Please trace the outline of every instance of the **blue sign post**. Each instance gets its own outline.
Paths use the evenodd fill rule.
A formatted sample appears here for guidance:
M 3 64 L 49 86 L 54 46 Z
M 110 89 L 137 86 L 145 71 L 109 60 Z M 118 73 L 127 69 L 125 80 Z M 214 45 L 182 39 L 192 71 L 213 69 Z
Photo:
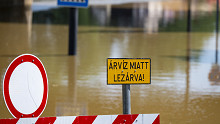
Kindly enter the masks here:
M 88 0 L 57 0 L 58 7 L 59 6 L 63 6 L 70 7 L 69 10 L 69 46 L 68 55 L 76 55 L 77 47 L 77 36 L 78 20 L 78 7 L 88 7 Z
M 59 6 L 63 6 L 74 7 L 88 7 L 88 0 L 59 0 L 57 1 Z

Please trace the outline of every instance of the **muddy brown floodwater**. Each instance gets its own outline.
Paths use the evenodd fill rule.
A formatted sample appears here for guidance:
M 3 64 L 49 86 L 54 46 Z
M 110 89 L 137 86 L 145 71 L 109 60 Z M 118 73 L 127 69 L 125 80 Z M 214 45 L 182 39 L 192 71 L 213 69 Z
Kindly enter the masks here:
M 218 42 L 215 31 L 215 3 L 205 1 L 201 2 L 193 1 L 192 8 L 192 33 L 186 33 L 186 2 L 183 0 L 175 1 L 167 0 L 167 2 L 150 2 L 142 4 L 131 4 L 112 6 L 110 17 L 104 6 L 91 6 L 87 9 L 81 9 L 80 14 L 78 31 L 77 56 L 68 56 L 68 19 L 60 20 L 66 11 L 65 8 L 57 8 L 50 10 L 34 11 L 29 8 L 20 10 L 16 9 L 10 10 L 3 8 L 4 12 L 8 11 L 10 17 L 5 14 L 0 19 L 0 104 L 0 118 L 12 118 L 4 102 L 2 90 L 2 83 L 4 75 L 8 65 L 16 56 L 26 53 L 30 53 L 39 57 L 43 63 L 47 71 L 49 86 L 49 92 L 47 105 L 41 117 L 56 116 L 99 115 L 122 114 L 122 87 L 119 85 L 107 85 L 107 77 L 106 59 L 110 57 L 147 58 L 151 58 L 152 68 L 150 85 L 131 85 L 131 114 L 138 114 L 160 113 L 161 123 L 166 124 L 218 124 L 220 121 L 220 81 L 219 77 L 220 69 L 218 53 Z M 126 13 L 122 16 L 118 15 L 117 11 Z M 91 20 L 88 22 L 81 20 L 86 19 Z M 18 19 L 16 13 L 21 15 Z M 57 18 L 56 14 L 62 16 Z M 171 8 L 170 5 L 176 5 Z

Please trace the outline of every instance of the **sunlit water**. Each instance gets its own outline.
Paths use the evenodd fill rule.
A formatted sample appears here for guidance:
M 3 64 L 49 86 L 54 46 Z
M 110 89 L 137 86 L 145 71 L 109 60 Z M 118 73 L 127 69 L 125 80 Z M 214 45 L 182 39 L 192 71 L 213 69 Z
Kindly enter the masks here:
M 152 83 L 149 85 L 131 85 L 131 108 L 132 114 L 141 114 L 160 113 L 161 123 L 168 124 L 183 124 L 187 123 L 198 124 L 205 124 L 209 123 L 216 124 L 220 123 L 220 85 L 218 77 L 213 76 L 220 72 L 218 54 L 216 54 L 216 35 L 214 32 L 215 28 L 210 26 L 207 28 L 202 24 L 215 25 L 213 8 L 208 17 L 202 14 L 205 10 L 199 9 L 199 12 L 195 13 L 192 25 L 192 33 L 185 33 L 186 24 L 181 22 L 182 20 L 186 21 L 185 8 L 186 3 L 182 1 L 178 3 L 171 1 L 161 3 L 154 6 L 160 6 L 165 8 L 173 4 L 179 5 L 184 5 L 183 8 L 170 8 L 169 12 L 164 12 L 162 15 L 167 14 L 169 18 L 164 18 L 158 10 L 155 17 L 151 17 L 150 14 L 139 16 L 139 20 L 134 20 L 138 16 L 129 17 L 129 15 L 119 18 L 117 14 L 112 13 L 110 22 L 106 14 L 103 19 L 97 15 L 90 16 L 94 22 L 79 22 L 78 35 L 77 52 L 77 56 L 67 56 L 68 50 L 68 20 L 55 21 L 50 18 L 44 21 L 44 17 L 50 17 L 54 14 L 43 16 L 40 15 L 49 12 L 37 12 L 32 15 L 30 11 L 20 20 L 26 20 L 25 23 L 21 23 L 15 19 L 6 19 L 0 22 L 0 67 L 1 83 L 3 80 L 4 74 L 8 65 L 17 55 L 25 53 L 30 53 L 39 57 L 43 63 L 47 72 L 49 83 L 49 94 L 47 106 L 41 117 L 54 116 L 98 115 L 122 114 L 122 87 L 119 85 L 107 85 L 106 68 L 106 60 L 108 57 L 151 58 L 152 62 Z M 12 118 L 4 102 L 2 94 L 2 88 L 1 87 L 0 98 L 0 118 Z M 99 7 L 94 6 L 88 9 L 95 14 L 97 10 L 101 12 Z M 123 8 L 129 7 L 130 9 L 131 5 L 124 5 Z M 134 24 L 125 23 L 126 17 L 128 22 L 132 22 Z M 89 15 L 84 14 L 81 20 Z M 64 16 L 56 17 L 53 16 L 55 20 Z M 124 10 L 126 14 L 131 10 Z M 67 11 L 61 9 L 61 13 Z M 141 21 L 144 16 L 145 22 Z M 86 13 L 81 10 L 80 13 Z

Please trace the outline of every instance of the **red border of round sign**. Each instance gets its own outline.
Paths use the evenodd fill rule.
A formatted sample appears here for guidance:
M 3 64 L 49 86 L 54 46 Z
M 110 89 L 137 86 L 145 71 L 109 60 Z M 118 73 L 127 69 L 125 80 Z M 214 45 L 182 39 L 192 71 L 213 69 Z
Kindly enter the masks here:
M 48 84 L 47 75 L 43 65 L 39 59 L 35 56 L 30 54 L 22 54 L 13 60 L 8 67 L 5 73 L 3 83 L 3 94 L 6 105 L 11 114 L 16 118 L 27 117 L 38 117 L 41 115 L 45 108 L 47 103 L 48 93 Z M 30 62 L 36 65 L 40 71 L 43 79 L 44 90 L 43 91 L 43 98 L 41 103 L 37 110 L 34 112 L 29 114 L 25 114 L 21 113 L 16 109 L 12 103 L 9 93 L 9 84 L 10 78 L 14 70 L 19 64 L 20 64 L 24 62 Z

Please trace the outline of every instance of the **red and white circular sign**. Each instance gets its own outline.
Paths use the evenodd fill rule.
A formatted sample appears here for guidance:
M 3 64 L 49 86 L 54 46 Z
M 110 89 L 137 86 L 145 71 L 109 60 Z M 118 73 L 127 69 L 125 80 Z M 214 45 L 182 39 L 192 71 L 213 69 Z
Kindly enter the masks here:
M 27 117 L 39 117 L 44 110 L 47 102 L 48 94 L 48 84 L 47 75 L 44 67 L 42 63 L 36 56 L 29 54 L 23 54 L 14 59 L 10 64 L 5 73 L 3 83 L 3 94 L 6 105 L 11 114 L 16 118 Z

